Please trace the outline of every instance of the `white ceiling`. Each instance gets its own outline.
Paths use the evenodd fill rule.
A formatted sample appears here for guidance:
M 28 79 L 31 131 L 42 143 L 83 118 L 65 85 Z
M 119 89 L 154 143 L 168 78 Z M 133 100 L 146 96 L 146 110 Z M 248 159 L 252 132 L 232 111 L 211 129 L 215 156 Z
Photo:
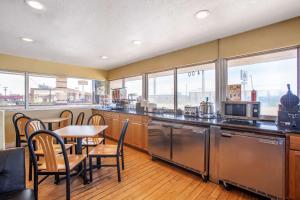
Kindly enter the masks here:
M 65 63 L 95 67 L 101 69 L 111 69 L 119 66 L 198 44 L 288 19 L 300 15 L 300 5 L 299 0 L 39 0 L 47 9 L 42 12 L 37 12 L 25 4 L 23 0 L 0 0 L 0 53 Z M 196 19 L 193 14 L 202 9 L 210 9 L 210 16 L 202 20 Z M 35 39 L 34 43 L 23 43 L 19 37 L 29 37 Z M 131 40 L 141 40 L 142 44 L 138 46 L 132 45 Z M 99 57 L 105 54 L 110 59 L 103 60 Z

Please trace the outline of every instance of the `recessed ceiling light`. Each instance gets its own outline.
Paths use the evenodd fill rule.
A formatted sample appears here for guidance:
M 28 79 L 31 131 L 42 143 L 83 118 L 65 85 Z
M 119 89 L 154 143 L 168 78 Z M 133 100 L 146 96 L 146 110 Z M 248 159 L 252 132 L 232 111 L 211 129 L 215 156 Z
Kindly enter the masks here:
M 132 44 L 136 45 L 140 45 L 142 42 L 139 40 L 134 40 L 133 39 Z
M 209 15 L 209 11 L 207 10 L 201 10 L 195 13 L 195 17 L 199 19 L 203 19 L 207 17 Z
M 101 55 L 101 59 L 108 59 L 108 56 L 104 56 L 106 55 L 102 56 Z
M 30 38 L 25 37 L 21 37 L 21 40 L 25 42 L 33 42 L 34 40 Z
M 29 6 L 35 9 L 39 10 L 43 10 L 45 8 L 43 4 L 38 1 L 34 0 L 25 0 L 25 3 Z

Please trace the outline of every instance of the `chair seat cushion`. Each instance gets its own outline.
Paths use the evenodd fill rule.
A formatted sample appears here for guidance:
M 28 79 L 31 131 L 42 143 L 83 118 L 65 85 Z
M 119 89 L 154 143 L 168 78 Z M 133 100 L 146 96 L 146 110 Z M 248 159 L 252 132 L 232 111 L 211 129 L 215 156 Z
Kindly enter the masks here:
M 99 137 L 95 138 L 83 138 L 82 143 L 83 146 L 96 146 L 102 143 L 104 139 L 105 138 Z
M 117 145 L 112 145 L 102 144 L 97 146 L 92 150 L 91 151 L 89 154 L 91 156 L 95 156 L 100 155 L 98 156 L 104 155 L 102 156 L 116 155 L 117 153 Z
M 11 149 L 1 150 L 0 153 L 0 194 L 7 192 L 21 190 L 25 189 L 26 185 L 25 184 L 25 152 L 24 148 L 13 148 Z
M 85 154 L 79 155 L 75 155 L 71 154 L 73 155 L 68 155 L 69 166 L 70 170 L 72 170 L 80 163 L 86 158 L 86 156 Z M 56 159 L 57 159 L 57 164 L 59 172 L 60 171 L 65 171 L 65 164 L 64 157 L 62 155 L 58 155 Z M 41 171 L 46 171 L 46 164 L 44 163 L 37 167 Z
M 10 200 L 33 200 L 35 199 L 34 195 L 34 191 L 31 189 L 26 189 L 22 190 L 19 190 L 5 193 L 1 193 L 0 195 L 0 199 L 3 200 L 1 199 Z

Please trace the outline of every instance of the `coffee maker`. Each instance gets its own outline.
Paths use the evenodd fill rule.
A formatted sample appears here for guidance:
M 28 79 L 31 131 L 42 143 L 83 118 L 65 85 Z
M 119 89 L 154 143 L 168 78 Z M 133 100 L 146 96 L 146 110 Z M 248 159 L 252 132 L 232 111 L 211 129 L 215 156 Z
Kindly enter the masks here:
M 284 128 L 296 130 L 300 130 L 300 115 L 299 98 L 291 92 L 290 88 L 290 84 L 287 85 L 288 89 L 288 92 L 284 95 L 282 96 L 280 100 L 281 104 L 279 105 L 278 114 L 277 125 Z

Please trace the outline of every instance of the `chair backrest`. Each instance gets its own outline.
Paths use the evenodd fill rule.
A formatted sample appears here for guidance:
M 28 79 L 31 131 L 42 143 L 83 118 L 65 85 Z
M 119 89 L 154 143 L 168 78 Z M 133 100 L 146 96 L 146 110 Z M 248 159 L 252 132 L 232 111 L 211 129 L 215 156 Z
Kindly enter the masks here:
M 105 125 L 105 121 L 104 117 L 100 114 L 93 114 L 88 120 L 87 124 L 90 125 L 96 125 L 94 126 L 101 125 Z
M 20 117 L 24 116 L 26 115 L 20 112 L 16 112 L 18 113 L 14 113 L 14 116 L 13 114 L 12 119 L 13 123 L 14 123 L 16 119 Z
M 119 139 L 117 149 L 117 153 L 119 154 L 122 150 L 123 152 L 123 149 L 124 141 L 128 126 L 129 122 L 129 121 L 127 118 L 124 122 L 121 132 Z
M 84 112 L 80 112 L 76 120 L 76 125 L 82 125 L 83 124 L 84 116 L 85 116 Z
M 57 152 L 55 151 L 54 146 L 54 142 L 57 142 L 61 147 L 62 153 L 65 163 L 66 174 L 70 172 L 68 159 L 64 143 L 61 137 L 53 132 L 52 131 L 44 130 L 40 130 L 31 134 L 28 140 L 29 149 L 30 151 L 31 157 L 34 163 L 35 170 L 37 170 L 38 166 L 36 157 L 33 145 L 34 140 L 38 142 L 44 154 L 44 160 L 47 172 L 58 172 L 59 170 L 58 165 L 58 161 L 57 157 L 59 156 Z
M 37 119 L 31 119 L 26 123 L 25 128 L 25 132 L 27 140 L 28 141 L 30 135 L 34 132 L 41 130 L 46 130 L 46 126 L 45 125 L 41 120 Z
M 59 127 L 61 128 L 66 126 L 74 124 L 73 123 L 73 115 L 72 111 L 68 110 L 65 110 L 61 112 L 60 115 L 61 118 L 69 118 L 69 120 L 62 122 L 59 123 Z
M 26 116 L 22 116 L 18 118 L 14 121 L 14 124 L 16 132 L 16 146 L 18 147 L 22 146 L 20 144 L 21 139 L 23 139 L 27 140 L 25 130 L 26 123 L 30 120 L 30 118 Z

